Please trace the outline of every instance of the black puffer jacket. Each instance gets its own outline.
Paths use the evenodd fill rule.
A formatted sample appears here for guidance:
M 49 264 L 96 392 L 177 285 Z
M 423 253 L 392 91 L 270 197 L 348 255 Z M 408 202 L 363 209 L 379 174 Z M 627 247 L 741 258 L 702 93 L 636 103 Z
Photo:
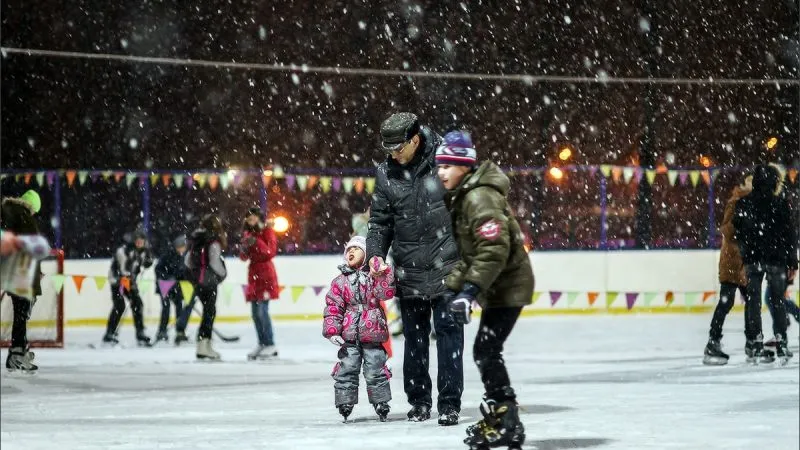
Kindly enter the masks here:
M 791 210 L 785 196 L 781 194 L 779 186 L 779 174 L 774 168 L 766 166 L 757 166 L 753 179 L 753 191 L 737 202 L 733 220 L 736 239 L 739 243 L 743 264 L 750 265 L 759 263 L 766 265 L 789 268 L 797 268 L 798 264 L 797 247 L 797 230 L 793 224 Z
M 444 202 L 445 190 L 437 176 L 435 162 L 435 151 L 442 138 L 426 127 L 422 127 L 420 133 L 421 141 L 415 157 L 405 167 L 390 158 L 377 168 L 375 189 L 372 201 L 367 240 L 367 257 L 378 256 L 385 258 L 390 246 L 393 252 L 398 298 L 416 297 L 429 298 L 441 295 L 446 291 L 443 280 L 458 260 L 458 250 L 452 234 L 450 216 Z

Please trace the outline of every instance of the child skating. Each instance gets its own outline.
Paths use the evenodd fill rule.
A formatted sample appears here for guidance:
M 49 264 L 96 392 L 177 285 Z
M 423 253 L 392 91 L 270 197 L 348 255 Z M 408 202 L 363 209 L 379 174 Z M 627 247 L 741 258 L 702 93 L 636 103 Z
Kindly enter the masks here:
M 341 272 L 332 282 L 326 297 L 326 306 L 324 311 L 323 336 L 339 348 L 338 355 L 339 360 L 331 374 L 334 380 L 335 406 L 346 421 L 358 399 L 359 373 L 363 367 L 369 401 L 373 406 L 381 421 L 385 421 L 390 409 L 388 403 L 391 399 L 389 379 L 391 375 L 386 365 L 387 355 L 382 344 L 389 339 L 387 321 L 381 302 L 394 298 L 394 274 L 390 265 L 380 265 L 374 257 L 372 263 L 377 274 L 373 277 L 365 269 L 366 242 L 364 237 L 355 236 L 345 245 L 344 263 L 338 267 Z

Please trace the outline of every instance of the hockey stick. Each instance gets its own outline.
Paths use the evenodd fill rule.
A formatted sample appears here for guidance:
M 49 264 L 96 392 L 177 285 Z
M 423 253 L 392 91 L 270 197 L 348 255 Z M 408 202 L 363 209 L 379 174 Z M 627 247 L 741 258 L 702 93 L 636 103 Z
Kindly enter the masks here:
M 237 342 L 240 340 L 240 336 L 232 335 L 234 336 L 229 336 L 225 335 L 217 330 L 216 328 L 212 328 L 213 333 L 219 337 L 223 342 Z M 195 304 L 195 306 L 193 306 L 193 311 L 197 313 L 202 317 L 202 313 L 197 309 Z

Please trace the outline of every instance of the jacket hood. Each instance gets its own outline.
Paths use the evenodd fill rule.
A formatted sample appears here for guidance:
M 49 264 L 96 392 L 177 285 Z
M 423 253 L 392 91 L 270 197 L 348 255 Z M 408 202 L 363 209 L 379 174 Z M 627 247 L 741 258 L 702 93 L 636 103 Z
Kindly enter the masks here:
M 485 186 L 490 187 L 500 192 L 503 196 L 507 196 L 510 188 L 510 181 L 506 174 L 495 164 L 490 161 L 485 161 L 479 165 L 477 169 L 466 177 L 462 185 L 457 190 L 469 191 L 478 187 Z
M 753 189 L 752 193 L 755 197 L 759 197 L 761 198 L 776 195 L 777 189 L 780 183 L 780 174 L 777 168 L 765 165 L 759 165 L 754 170 L 752 183 L 753 185 Z
M 204 246 L 219 239 L 215 234 L 213 234 L 208 230 L 204 228 L 198 228 L 192 233 L 191 237 L 192 243 Z

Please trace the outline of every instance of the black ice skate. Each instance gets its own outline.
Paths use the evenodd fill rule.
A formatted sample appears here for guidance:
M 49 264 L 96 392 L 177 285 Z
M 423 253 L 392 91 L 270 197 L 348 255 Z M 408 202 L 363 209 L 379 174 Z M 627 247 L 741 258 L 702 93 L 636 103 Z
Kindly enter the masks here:
M 788 349 L 788 345 L 786 340 L 782 336 L 778 335 L 775 340 L 776 341 L 775 350 L 778 361 L 780 365 L 785 365 L 788 363 L 789 359 L 793 357 L 793 353 Z
M 10 349 L 6 361 L 6 367 L 9 372 L 19 371 L 25 373 L 34 373 L 39 369 L 33 362 L 33 352 L 26 352 L 22 347 L 15 347 Z
M 385 422 L 390 411 L 390 408 L 387 402 L 381 402 L 383 403 L 378 403 L 373 406 L 378 417 L 381 422 Z
M 746 361 L 751 364 L 756 365 L 763 363 L 768 364 L 774 362 L 775 358 L 775 353 L 770 350 L 765 349 L 761 338 L 756 340 L 748 340 L 745 345 Z
M 721 350 L 721 345 L 719 341 L 714 339 L 709 339 L 709 340 L 704 350 L 703 364 L 716 366 L 727 365 L 730 356 Z
M 350 404 L 342 404 L 344 405 L 339 405 L 338 408 L 339 413 L 343 416 L 345 424 L 347 421 L 347 419 L 352 412 L 354 405 Z
M 155 339 L 155 343 L 162 342 L 167 342 L 170 340 L 166 331 L 159 331 L 156 335 Z
M 107 334 L 109 333 L 105 334 L 102 340 L 103 344 L 109 346 L 115 346 L 119 344 L 119 341 L 116 334 Z
M 136 337 L 138 347 L 152 347 L 151 339 L 147 336 L 142 333 L 138 333 Z
M 450 426 L 457 425 L 459 420 L 459 412 L 453 409 L 449 409 L 451 410 L 446 410 L 440 413 L 438 419 L 438 424 L 442 426 Z
M 415 405 L 407 414 L 408 420 L 414 422 L 421 422 L 430 419 L 430 407 L 426 405 Z
M 524 428 L 519 419 L 518 407 L 515 401 L 508 400 L 498 403 L 488 401 L 480 407 L 485 418 L 476 424 L 468 427 L 468 436 L 463 442 L 469 446 L 470 450 L 483 450 L 500 447 L 507 447 L 513 450 L 520 450 L 525 439 Z
M 179 346 L 181 344 L 189 341 L 188 337 L 186 336 L 185 332 L 180 331 L 176 333 L 175 340 L 174 342 L 175 346 Z

